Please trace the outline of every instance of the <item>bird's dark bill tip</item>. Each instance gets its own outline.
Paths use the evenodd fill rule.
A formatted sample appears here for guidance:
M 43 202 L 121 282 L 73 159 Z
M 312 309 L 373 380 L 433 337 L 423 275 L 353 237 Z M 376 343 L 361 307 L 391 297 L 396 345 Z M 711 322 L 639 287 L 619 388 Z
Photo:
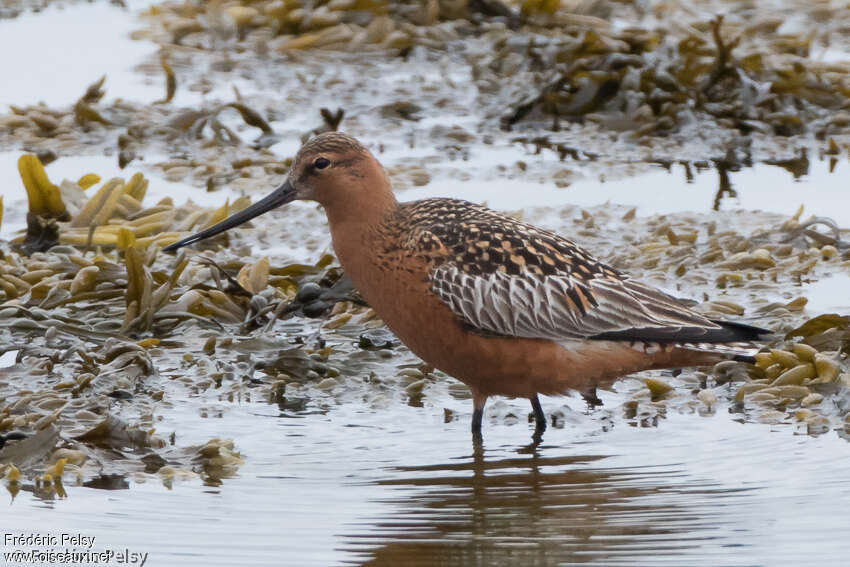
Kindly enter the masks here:
M 187 238 L 186 238 L 166 246 L 161 249 L 165 252 L 172 252 L 176 251 L 182 247 L 187 245 L 190 243 Z
M 161 249 L 165 252 L 174 252 L 184 247 L 204 239 L 205 237 L 199 237 L 200 233 L 183 238 L 183 239 L 166 246 Z
M 163 248 L 163 252 L 173 252 L 180 248 L 219 234 L 244 223 L 268 211 L 295 200 L 296 196 L 296 191 L 287 179 L 283 184 L 270 194 L 259 201 L 240 211 L 211 227 L 205 229 L 195 234 L 180 240 Z

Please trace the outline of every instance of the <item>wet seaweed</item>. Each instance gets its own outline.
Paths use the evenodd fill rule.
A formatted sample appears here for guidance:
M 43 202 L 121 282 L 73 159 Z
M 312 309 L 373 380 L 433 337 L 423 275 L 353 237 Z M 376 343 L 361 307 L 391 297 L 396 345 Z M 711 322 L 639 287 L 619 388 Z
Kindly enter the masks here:
M 200 139 L 204 136 L 204 132 L 209 129 L 213 140 L 219 143 L 230 145 L 240 145 L 242 141 L 237 134 L 219 120 L 219 114 L 229 108 L 235 109 L 246 124 L 261 130 L 264 137 L 274 135 L 273 130 L 266 120 L 256 111 L 241 102 L 223 104 L 207 110 L 187 110 L 170 120 L 169 125 L 173 130 L 185 133 L 196 139 Z
M 238 27 L 237 41 L 246 40 L 252 29 L 269 29 L 281 39 L 275 44 L 282 53 L 308 49 L 355 51 L 367 48 L 408 53 L 413 46 L 449 51 L 461 36 L 458 29 L 483 40 L 484 50 L 471 50 L 469 59 L 483 92 L 489 93 L 493 84 L 501 84 L 503 92 L 521 92 L 501 115 L 505 128 L 549 114 L 553 130 L 559 130 L 564 122 L 591 120 L 622 131 L 627 124 L 637 136 L 668 135 L 695 119 L 709 118 L 740 132 L 767 131 L 784 136 L 802 132 L 813 118 L 826 119 L 829 111 L 848 108 L 847 91 L 835 66 L 809 60 L 808 39 L 767 37 L 757 25 L 729 24 L 724 16 L 659 30 L 637 25 L 617 31 L 607 22 L 612 10 L 598 10 L 599 16 L 568 11 L 576 6 L 546 1 L 510 3 L 489 0 L 457 3 L 330 2 L 311 5 L 275 1 L 229 6 L 224 13 Z M 192 33 L 214 33 L 204 5 L 180 4 L 180 17 L 195 20 Z M 178 8 L 165 3 L 163 15 Z M 783 57 L 770 57 L 771 49 Z
M 163 55 L 160 59 L 160 64 L 165 75 L 166 79 L 166 90 L 165 97 L 162 99 L 154 102 L 153 104 L 166 104 L 172 101 L 177 89 L 177 79 L 173 70 L 166 57 Z

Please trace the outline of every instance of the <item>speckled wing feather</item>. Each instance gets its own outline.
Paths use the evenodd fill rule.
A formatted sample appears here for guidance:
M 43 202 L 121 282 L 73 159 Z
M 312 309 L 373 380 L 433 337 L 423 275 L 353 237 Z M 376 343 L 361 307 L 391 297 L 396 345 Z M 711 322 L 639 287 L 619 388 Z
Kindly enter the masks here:
M 594 258 L 575 244 L 553 233 L 539 229 L 473 203 L 446 199 L 432 199 L 407 204 L 409 218 L 414 219 L 407 247 L 426 257 L 433 267 L 430 276 L 433 291 L 469 326 L 482 332 L 508 336 L 551 339 L 560 341 L 587 338 L 606 338 L 630 340 L 681 341 L 720 340 L 721 336 L 712 336 L 725 328 L 693 312 L 666 294 L 625 276 Z

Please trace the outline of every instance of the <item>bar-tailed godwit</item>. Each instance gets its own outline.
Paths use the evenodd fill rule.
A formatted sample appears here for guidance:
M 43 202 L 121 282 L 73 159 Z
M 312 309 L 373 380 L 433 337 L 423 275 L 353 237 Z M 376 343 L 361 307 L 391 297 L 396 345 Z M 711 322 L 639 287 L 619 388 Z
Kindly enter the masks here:
M 740 323 L 707 319 L 664 293 L 604 264 L 574 243 L 558 235 L 466 201 L 442 198 L 399 203 L 379 162 L 356 139 L 341 133 L 325 133 L 312 138 L 299 151 L 286 181 L 270 195 L 220 223 L 165 248 L 173 250 L 220 233 L 293 200 L 315 200 L 325 207 L 334 249 L 346 274 L 390 329 L 420 358 L 465 383 L 471 389 L 474 405 L 472 432 L 479 439 L 483 409 L 488 396 L 526 397 L 531 401 L 536 424 L 534 437 L 538 442 L 547 424 L 537 394 L 564 394 L 571 390 L 581 392 L 589 402 L 596 399 L 596 387 L 609 385 L 616 378 L 647 369 L 673 368 L 711 364 L 728 357 L 751 357 L 760 347 L 752 342 L 768 331 Z

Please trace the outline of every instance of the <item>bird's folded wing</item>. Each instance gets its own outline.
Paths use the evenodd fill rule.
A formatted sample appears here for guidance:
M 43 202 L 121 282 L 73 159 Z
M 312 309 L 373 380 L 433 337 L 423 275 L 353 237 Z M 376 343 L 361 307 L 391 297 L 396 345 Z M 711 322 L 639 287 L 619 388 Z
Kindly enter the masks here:
M 564 340 L 594 337 L 630 340 L 725 340 L 721 326 L 693 312 L 673 298 L 654 288 L 630 279 L 596 259 L 576 244 L 558 235 L 465 201 L 438 199 L 409 203 L 409 217 L 416 219 L 404 247 L 410 253 L 421 257 L 431 266 L 429 277 L 432 289 L 465 324 L 485 334 Z
M 702 317 L 660 291 L 630 279 L 603 277 L 579 280 L 569 274 L 551 275 L 537 275 L 524 272 L 513 275 L 498 271 L 491 273 L 470 275 L 451 263 L 445 263 L 434 270 L 431 276 L 432 289 L 466 324 L 481 331 L 507 336 L 561 340 L 576 339 L 623 333 L 623 338 L 652 336 L 656 340 L 675 340 L 685 332 L 691 336 L 695 331 L 720 329 L 718 325 Z

